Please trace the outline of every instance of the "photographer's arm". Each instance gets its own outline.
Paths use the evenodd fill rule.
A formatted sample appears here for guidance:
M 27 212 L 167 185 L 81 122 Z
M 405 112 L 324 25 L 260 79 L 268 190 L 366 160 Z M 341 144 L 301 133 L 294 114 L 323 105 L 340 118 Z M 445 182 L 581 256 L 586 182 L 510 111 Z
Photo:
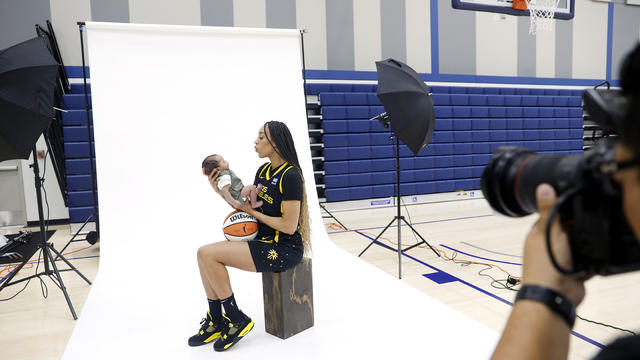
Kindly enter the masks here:
M 554 312 L 546 305 L 536 301 L 523 299 L 516 302 L 502 335 L 491 359 L 566 359 L 569 347 L 569 337 L 571 329 L 562 317 Z M 525 242 L 522 285 L 538 285 L 554 290 L 563 295 L 577 306 L 583 300 L 585 292 L 582 280 L 562 275 L 553 266 L 549 258 L 546 247 L 544 231 L 549 213 L 556 199 L 554 189 L 546 183 L 538 187 L 536 195 L 540 217 L 530 231 Z M 552 223 L 551 236 L 551 244 L 553 253 L 560 265 L 566 268 L 571 268 L 571 258 L 567 236 L 562 230 L 557 219 Z
M 290 235 L 296 232 L 298 225 L 298 220 L 300 211 L 301 201 L 297 200 L 290 200 L 286 201 L 282 201 L 282 206 L 283 212 L 282 217 L 274 217 L 266 215 L 252 208 L 248 201 L 245 202 L 242 207 L 237 208 L 254 216 L 259 221 L 274 229 Z

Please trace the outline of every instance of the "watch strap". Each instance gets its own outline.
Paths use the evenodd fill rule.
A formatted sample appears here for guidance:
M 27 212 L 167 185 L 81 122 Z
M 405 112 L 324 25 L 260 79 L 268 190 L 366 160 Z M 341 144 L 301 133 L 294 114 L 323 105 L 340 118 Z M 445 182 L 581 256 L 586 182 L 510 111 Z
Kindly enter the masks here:
M 555 290 L 545 287 L 537 285 L 524 285 L 519 290 L 514 301 L 516 302 L 520 300 L 531 300 L 540 302 L 544 304 L 554 312 L 565 320 L 571 329 L 575 323 L 576 313 L 576 307 L 569 299 Z

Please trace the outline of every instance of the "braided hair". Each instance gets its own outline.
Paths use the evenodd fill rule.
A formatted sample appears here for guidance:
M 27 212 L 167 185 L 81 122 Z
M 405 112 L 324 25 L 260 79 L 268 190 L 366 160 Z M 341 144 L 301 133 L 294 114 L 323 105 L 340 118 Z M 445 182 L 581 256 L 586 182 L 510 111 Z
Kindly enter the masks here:
M 284 122 L 277 121 L 268 121 L 264 126 L 263 130 L 266 138 L 276 153 L 285 161 L 292 165 L 298 171 L 302 181 L 302 197 L 298 222 L 298 231 L 300 232 L 304 245 L 305 253 L 309 253 L 311 250 L 309 217 L 307 200 L 304 177 L 302 171 L 298 158 L 293 139 L 290 131 Z M 269 136 L 267 136 L 267 127 L 269 130 Z

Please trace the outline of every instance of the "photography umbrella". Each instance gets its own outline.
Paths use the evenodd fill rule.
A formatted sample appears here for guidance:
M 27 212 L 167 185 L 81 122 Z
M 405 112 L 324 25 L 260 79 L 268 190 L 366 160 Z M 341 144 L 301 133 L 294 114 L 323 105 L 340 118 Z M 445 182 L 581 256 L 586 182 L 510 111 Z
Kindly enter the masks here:
M 54 116 L 53 99 L 59 65 L 48 50 L 45 39 L 37 37 L 0 51 L 0 161 L 12 159 L 28 159 L 33 146 L 49 125 Z
M 435 117 L 432 99 L 427 86 L 413 69 L 402 62 L 392 59 L 376 62 L 378 78 L 378 86 L 377 95 L 389 116 L 392 130 L 397 138 L 403 141 L 415 156 L 428 144 L 431 138 L 435 122 Z
M 77 317 L 60 273 L 62 271 L 75 271 L 82 279 L 91 284 L 88 279 L 47 241 L 41 192 L 43 180 L 40 176 L 35 144 L 49 125 L 54 116 L 53 101 L 59 66 L 49 51 L 44 38 L 35 38 L 0 51 L 0 161 L 12 159 L 28 159 L 30 151 L 33 155 L 33 166 L 40 230 L 39 235 L 33 239 L 44 258 L 44 271 L 13 281 L 14 277 L 28 262 L 30 258 L 25 258 L 0 286 L 0 291 L 9 286 L 41 276 L 56 277 L 58 287 L 62 290 L 74 320 Z M 59 269 L 52 255 L 54 254 L 68 265 L 69 269 Z
M 376 62 L 378 78 L 378 86 L 377 95 L 387 112 L 375 117 L 386 127 L 390 124 L 395 136 L 396 206 L 397 214 L 379 234 L 369 244 L 358 256 L 362 256 L 374 243 L 397 253 L 398 257 L 398 278 L 402 277 L 401 262 L 401 255 L 405 252 L 423 244 L 427 246 L 439 257 L 441 256 L 401 214 L 401 187 L 399 147 L 400 139 L 412 151 L 415 157 L 428 144 L 431 138 L 435 121 L 433 102 L 429 94 L 428 88 L 415 71 L 408 65 L 393 59 Z M 397 249 L 377 241 L 395 221 L 397 225 Z M 419 237 L 420 241 L 402 250 L 402 239 L 401 235 L 402 221 L 406 224 L 414 234 Z

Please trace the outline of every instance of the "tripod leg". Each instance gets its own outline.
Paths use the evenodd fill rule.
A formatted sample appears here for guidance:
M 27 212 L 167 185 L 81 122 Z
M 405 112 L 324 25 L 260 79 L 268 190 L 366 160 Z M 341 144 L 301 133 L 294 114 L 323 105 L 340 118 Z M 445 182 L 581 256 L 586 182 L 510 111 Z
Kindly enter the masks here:
M 77 316 L 74 309 L 63 281 L 61 276 L 56 265 L 52 255 L 49 250 L 49 244 L 42 249 L 46 257 L 49 257 L 50 260 L 61 289 L 64 295 L 70 310 L 74 319 L 77 320 Z
M 403 250 L 403 251 L 407 251 L 421 244 L 421 243 L 425 243 L 438 257 L 442 256 L 427 242 L 415 228 L 403 218 L 404 221 L 409 227 L 421 240 L 422 241 L 409 247 Z
M 348 228 L 343 224 L 330 212 L 329 212 L 323 204 L 320 204 L 321 209 L 322 209 L 332 218 L 336 221 L 337 221 L 340 226 L 341 226 L 346 230 L 348 230 Z
M 369 247 L 375 243 L 376 243 L 377 239 L 381 237 L 384 232 L 391 226 L 396 219 L 397 218 L 393 218 L 389 223 L 381 232 L 382 233 L 378 234 L 376 238 L 370 242 L 370 244 L 357 256 L 359 257 L 365 252 L 369 249 Z M 381 245 L 395 251 L 395 249 L 383 244 L 378 244 Z
M 60 253 L 64 253 L 65 249 L 73 242 L 75 241 L 75 239 L 80 233 L 83 229 L 88 223 L 88 222 L 94 218 L 94 216 L 93 214 L 87 218 L 83 224 L 76 232 L 73 236 L 68 242 L 61 250 Z M 58 256 L 56 256 L 55 260 L 59 259 L 58 258 Z
M 56 258 L 60 258 L 61 259 L 73 270 L 84 280 L 91 286 L 91 282 L 73 265 L 59 252 L 52 246 L 51 245 L 51 250 L 57 255 Z
M 14 284 L 17 282 L 11 283 L 10 284 L 11 281 L 19 272 L 29 260 L 29 258 L 26 258 L 14 271 L 1 285 L 0 283 L 0 291 L 6 287 Z M 19 282 L 23 281 L 21 279 Z

